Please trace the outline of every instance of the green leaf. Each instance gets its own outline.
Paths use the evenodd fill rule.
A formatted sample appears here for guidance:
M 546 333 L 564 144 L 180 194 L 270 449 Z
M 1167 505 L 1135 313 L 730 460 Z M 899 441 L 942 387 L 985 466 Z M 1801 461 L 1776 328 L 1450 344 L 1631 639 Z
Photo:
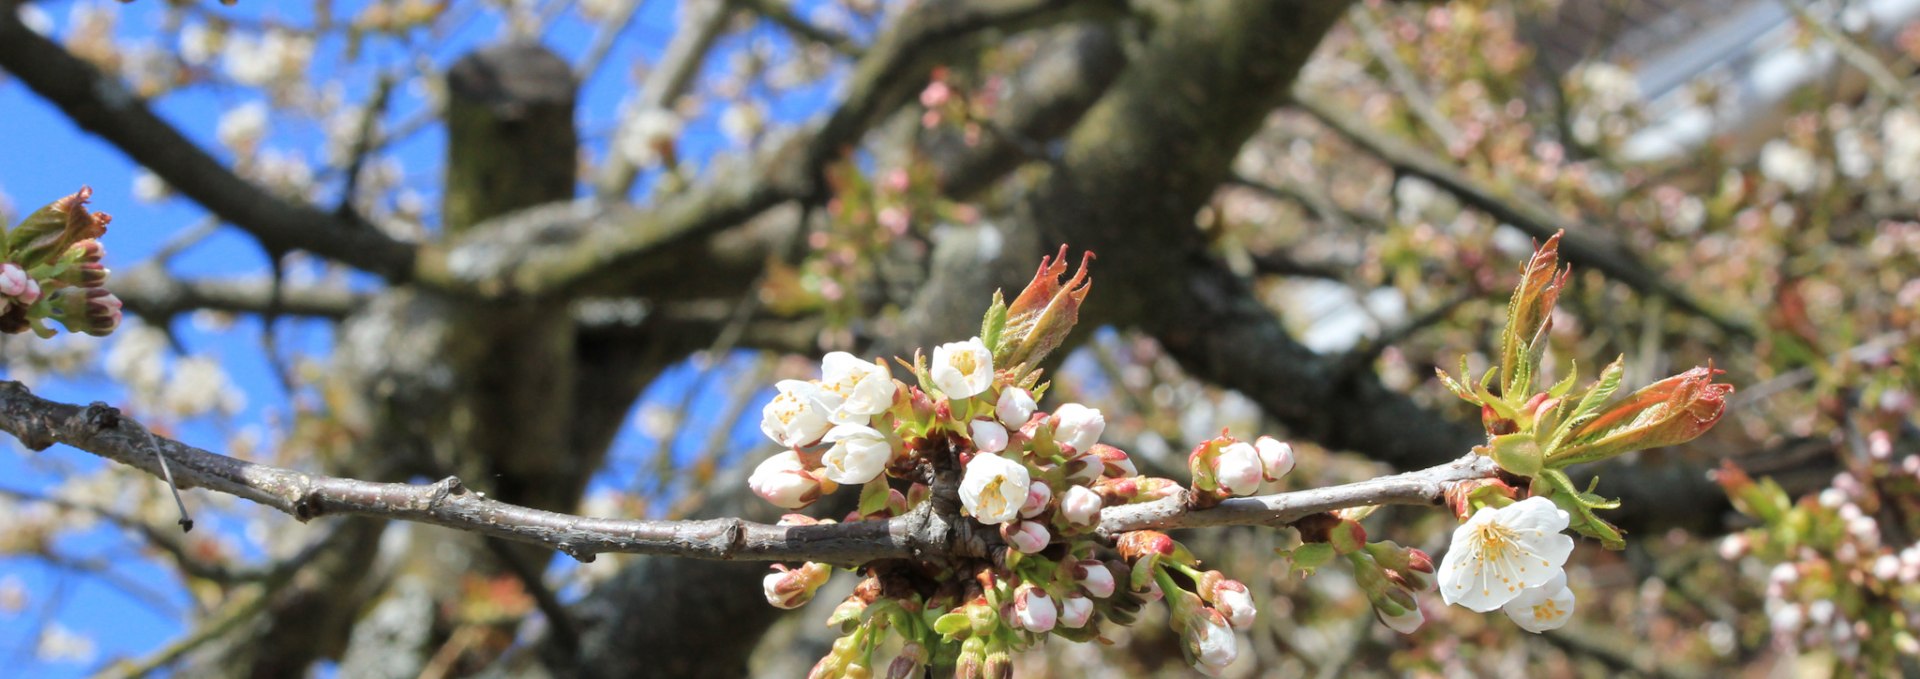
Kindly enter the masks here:
M 997 358 L 1005 353 L 1000 345 L 1007 324 L 1008 308 L 1000 290 L 996 289 L 993 295 L 992 304 L 984 316 L 980 334 L 983 343 Z
M 1443 385 L 1456 396 L 1461 399 L 1476 405 L 1482 405 L 1481 399 L 1468 388 L 1455 380 L 1451 375 L 1442 369 L 1436 367 L 1435 372 Z
M 1624 354 L 1604 368 L 1595 383 L 1589 387 L 1575 407 L 1573 416 L 1562 422 L 1556 430 L 1547 450 L 1550 454 L 1565 444 L 1572 431 L 1598 417 L 1621 385 L 1624 374 Z
M 1570 392 L 1577 380 L 1578 372 L 1578 368 L 1577 361 L 1571 361 L 1568 375 L 1548 390 L 1548 394 L 1550 398 L 1561 398 Z
M 883 474 L 863 485 L 858 506 L 858 512 L 863 515 L 872 515 L 886 509 L 890 493 L 886 478 Z

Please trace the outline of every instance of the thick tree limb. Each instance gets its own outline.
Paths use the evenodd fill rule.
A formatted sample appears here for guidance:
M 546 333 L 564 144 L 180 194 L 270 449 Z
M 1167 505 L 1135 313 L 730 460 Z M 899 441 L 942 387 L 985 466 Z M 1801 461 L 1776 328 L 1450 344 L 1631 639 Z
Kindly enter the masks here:
M 328 515 L 348 515 L 425 523 L 518 542 L 544 545 L 587 561 L 598 553 L 618 552 L 720 560 L 807 561 L 855 564 L 890 558 L 984 557 L 997 542 L 991 529 L 932 510 L 937 503 L 926 503 L 914 512 L 888 520 L 805 526 L 771 525 L 731 518 L 681 521 L 590 518 L 511 505 L 469 491 L 454 477 L 430 484 L 378 483 L 316 474 L 247 462 L 155 436 L 181 487 L 201 487 L 251 500 L 305 521 Z M 1439 467 L 1340 486 L 1229 500 L 1208 509 L 1192 509 L 1183 492 L 1154 502 L 1108 508 L 1101 513 L 1100 532 L 1111 535 L 1133 530 L 1232 525 L 1282 526 L 1309 515 L 1343 508 L 1387 504 L 1437 504 L 1454 483 L 1492 477 L 1497 469 L 1484 458 L 1471 455 Z M 59 442 L 158 476 L 159 468 L 143 427 L 103 404 L 79 406 L 40 399 L 18 382 L 0 383 L 0 428 L 36 450 Z
M 413 267 L 413 246 L 388 237 L 361 221 L 338 219 L 311 206 L 294 203 L 275 196 L 235 174 L 155 114 L 125 86 L 22 24 L 11 0 L 0 0 L 0 66 L 61 110 L 80 127 L 98 135 L 165 180 L 167 184 L 254 236 L 269 251 L 303 250 L 340 261 L 391 280 L 407 280 Z
M 1590 225 L 1564 217 L 1542 197 L 1519 187 L 1503 193 L 1473 178 L 1448 161 L 1388 135 L 1363 127 L 1316 93 L 1294 91 L 1293 102 L 1323 124 L 1398 171 L 1430 181 L 1471 206 L 1542 241 L 1563 230 L 1561 251 L 1568 262 L 1578 266 L 1589 266 L 1643 294 L 1666 298 L 1688 311 L 1709 320 L 1728 332 L 1751 337 L 1754 331 L 1748 322 L 1729 315 L 1669 282 L 1619 242 Z
M 272 306 L 272 282 L 266 278 L 181 280 L 157 268 L 137 268 L 113 278 L 112 288 L 125 303 L 127 310 L 149 319 L 161 319 L 190 311 L 205 310 L 241 313 L 266 313 L 271 306 L 277 314 L 335 319 L 344 318 L 366 301 L 366 295 L 341 287 L 283 286 L 277 308 Z

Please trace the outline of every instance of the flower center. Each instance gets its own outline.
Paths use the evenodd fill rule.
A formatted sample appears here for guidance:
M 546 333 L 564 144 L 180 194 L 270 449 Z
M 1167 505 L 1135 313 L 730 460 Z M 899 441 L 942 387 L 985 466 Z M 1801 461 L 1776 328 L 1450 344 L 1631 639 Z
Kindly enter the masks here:
M 962 351 L 955 354 L 950 360 L 950 365 L 964 375 L 971 375 L 977 370 L 977 363 L 975 357 L 972 352 L 968 352 Z

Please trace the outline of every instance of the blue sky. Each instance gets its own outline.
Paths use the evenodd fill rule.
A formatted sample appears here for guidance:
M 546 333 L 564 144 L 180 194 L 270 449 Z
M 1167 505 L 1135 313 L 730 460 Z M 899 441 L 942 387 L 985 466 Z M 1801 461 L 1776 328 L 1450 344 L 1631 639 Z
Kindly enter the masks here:
M 30 594 L 28 609 L 12 618 L 0 612 L 0 661 L 23 676 L 84 676 L 105 659 L 143 657 L 186 631 L 181 624 L 189 603 L 173 576 L 141 558 L 139 539 L 116 529 L 103 527 L 61 538 L 55 551 L 73 560 L 110 562 L 114 576 L 154 591 L 158 602 L 146 602 L 89 576 L 28 559 L 0 557 L 0 579 L 21 578 Z M 187 200 L 140 203 L 132 192 L 136 167 L 112 147 L 86 134 L 20 84 L 0 76 L 0 137 L 8 146 L 0 158 L 0 194 L 10 198 L 16 216 L 88 184 L 94 189 L 94 207 L 115 217 L 107 238 L 110 265 L 121 270 L 148 259 L 163 242 L 204 218 L 205 212 Z M 219 450 L 231 428 L 259 423 L 284 408 L 284 395 L 259 348 L 260 325 L 250 318 L 214 331 L 181 318 L 173 326 L 188 350 L 217 356 L 247 398 L 245 409 L 229 422 L 180 422 L 174 433 L 187 442 Z M 594 157 L 600 158 L 621 101 L 633 90 L 628 64 L 655 59 L 672 33 L 677 2 L 645 2 L 640 16 L 583 93 L 578 120 Z M 694 386 L 706 387 L 692 398 L 696 416 L 669 445 L 678 459 L 704 445 L 719 395 L 751 367 L 747 355 L 735 355 L 720 363 L 711 379 L 695 380 L 698 368 L 685 364 L 672 370 L 650 389 L 642 402 L 677 406 Z M 169 94 L 154 106 L 205 148 L 218 152 L 213 130 L 222 110 L 265 96 L 233 85 L 199 86 Z M 240 231 L 228 227 L 174 259 L 170 270 L 183 277 L 259 275 L 268 263 L 258 247 Z M 11 444 L 0 455 L 0 488 L 50 489 L 68 474 L 96 468 L 101 462 L 64 447 L 33 454 Z M 401 62 L 398 50 L 374 48 L 357 64 L 341 67 L 342 39 L 322 40 L 314 61 L 316 74 L 342 76 L 352 100 L 369 91 L 379 70 Z M 435 202 L 444 137 L 438 127 L 430 127 L 394 146 L 391 152 L 407 169 L 407 182 Z M 98 649 L 95 664 L 39 661 L 32 649 L 42 624 L 53 622 L 91 637 Z M 630 426 L 620 438 L 609 469 L 595 487 L 626 488 L 662 445 Z M 125 391 L 101 376 L 29 384 L 43 396 L 71 402 L 123 402 Z M 481 15 L 433 43 L 434 62 L 441 66 L 500 34 L 497 18 Z M 318 157 L 323 135 L 318 122 L 275 113 L 269 143 Z M 122 14 L 117 37 L 127 41 L 144 39 L 162 22 L 166 2 L 99 3 Z M 728 144 L 711 112 L 688 123 L 680 144 L 681 157 L 699 162 Z M 570 13 L 555 22 L 543 41 L 575 63 L 590 41 L 592 28 Z M 313 3 L 244 2 L 215 12 L 308 25 Z M 819 111 L 831 95 L 830 84 L 789 94 L 771 102 L 770 118 L 791 121 Z M 329 339 L 326 327 L 313 322 L 281 321 L 282 344 L 292 351 L 325 355 Z M 784 42 L 777 32 L 764 26 L 722 40 L 722 54 L 756 39 Z M 387 119 L 401 121 L 426 105 L 417 94 L 402 90 Z M 67 29 L 74 2 L 40 2 L 59 32 Z M 733 423 L 736 448 L 758 438 L 752 408 L 746 421 Z M 203 512 L 200 530 L 232 529 Z M 360 3 L 338 3 L 340 15 L 350 15 Z M 708 73 L 724 67 L 724 58 L 708 61 Z M 287 530 L 313 530 L 287 519 Z M 109 345 L 113 338 L 73 340 Z

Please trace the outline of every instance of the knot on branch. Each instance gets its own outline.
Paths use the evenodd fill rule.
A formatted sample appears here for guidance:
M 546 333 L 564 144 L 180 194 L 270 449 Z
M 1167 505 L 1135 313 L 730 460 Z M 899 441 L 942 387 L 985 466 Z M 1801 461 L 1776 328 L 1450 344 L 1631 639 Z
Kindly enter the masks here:
M 103 402 L 96 401 L 89 404 L 81 414 L 84 425 L 93 435 L 118 428 L 123 418 L 119 410 Z

